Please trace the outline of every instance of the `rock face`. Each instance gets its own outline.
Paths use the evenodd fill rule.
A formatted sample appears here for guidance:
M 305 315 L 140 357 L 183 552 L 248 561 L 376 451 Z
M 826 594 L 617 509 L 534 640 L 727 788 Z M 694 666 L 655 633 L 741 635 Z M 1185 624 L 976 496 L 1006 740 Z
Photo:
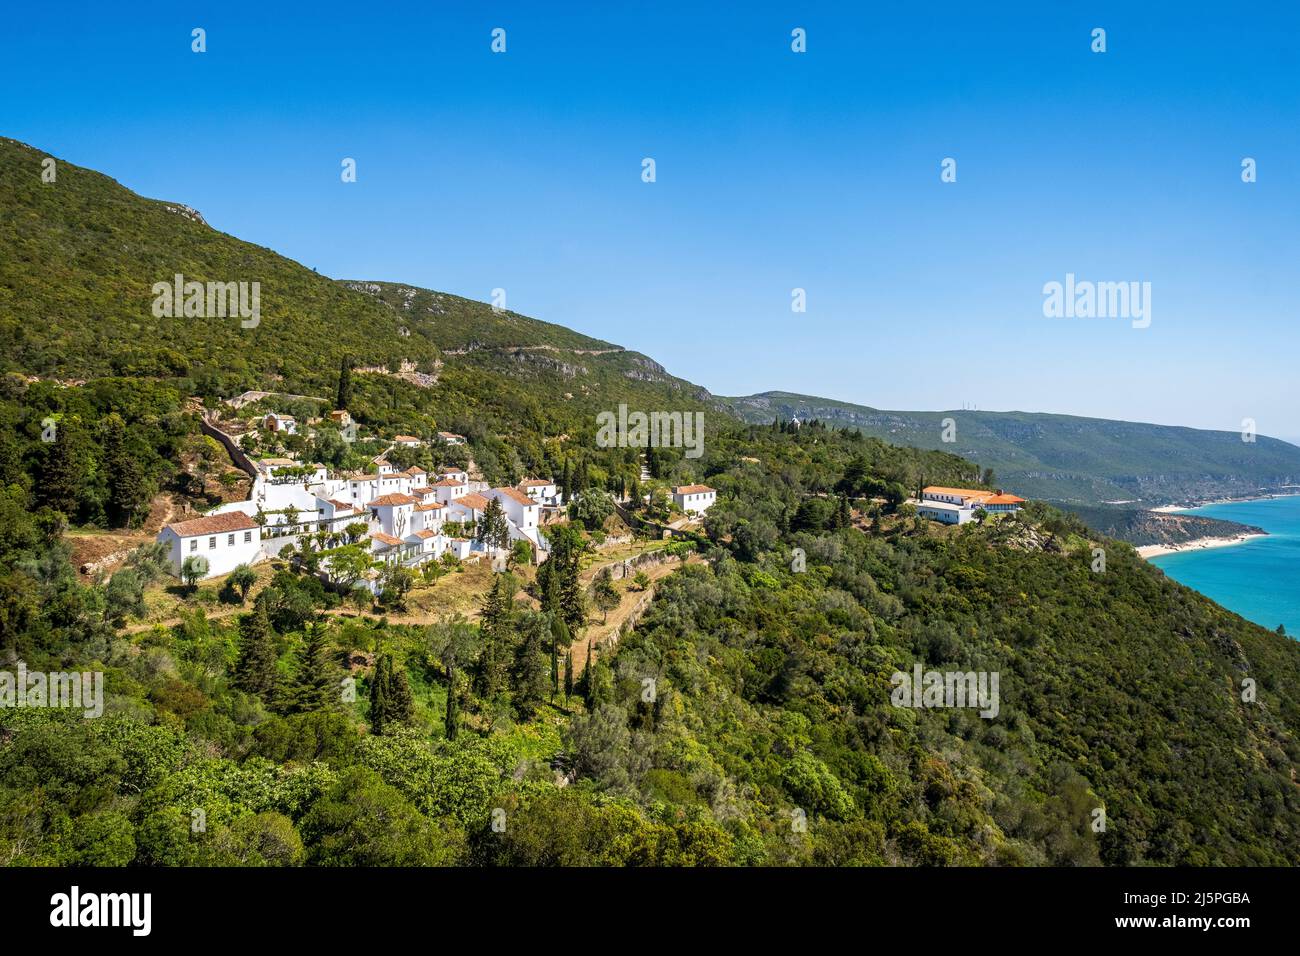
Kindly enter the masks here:
M 163 206 L 167 211 L 202 225 L 208 226 L 205 220 L 199 212 L 191 207 L 183 204 L 171 204 Z

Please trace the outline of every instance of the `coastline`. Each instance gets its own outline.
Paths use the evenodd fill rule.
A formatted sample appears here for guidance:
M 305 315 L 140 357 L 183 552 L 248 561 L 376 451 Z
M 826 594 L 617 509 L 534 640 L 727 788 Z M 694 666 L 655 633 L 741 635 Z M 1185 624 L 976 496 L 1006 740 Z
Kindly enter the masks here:
M 1138 555 L 1144 559 L 1191 550 L 1199 550 L 1237 545 L 1257 538 L 1268 537 L 1267 533 L 1252 533 L 1228 537 L 1211 537 L 1194 539 L 1190 541 L 1175 545 L 1146 545 L 1137 547 Z
M 1300 497 L 1300 486 L 1293 490 L 1251 496 L 1239 498 L 1222 498 L 1181 505 L 1177 504 L 1163 505 L 1145 509 L 1157 513 L 1179 513 L 1215 505 L 1238 504 L 1253 501 L 1262 501 L 1288 497 Z

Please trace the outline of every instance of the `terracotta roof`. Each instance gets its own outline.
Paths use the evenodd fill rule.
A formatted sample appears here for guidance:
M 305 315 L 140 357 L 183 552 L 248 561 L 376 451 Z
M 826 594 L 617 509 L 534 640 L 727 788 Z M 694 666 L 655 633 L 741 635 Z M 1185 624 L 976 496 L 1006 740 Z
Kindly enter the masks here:
M 409 435 L 395 435 L 393 440 L 398 442 L 419 441 L 418 437 Z
M 413 536 L 423 539 L 433 538 L 437 536 L 438 532 L 430 529 L 424 529 L 413 532 Z
M 376 481 L 380 479 L 380 476 L 376 475 L 365 475 L 356 477 L 354 477 L 348 480 L 356 482 L 365 481 Z
M 924 488 L 922 492 L 923 496 L 929 494 L 957 496 L 979 503 L 1009 504 L 1022 502 L 1026 500 L 1017 496 L 983 490 L 966 489 L 937 486 L 929 486 Z
M 520 482 L 518 488 L 539 487 L 545 487 L 554 484 L 554 482 L 540 479 L 526 479 Z
M 259 527 L 251 517 L 239 510 L 220 514 L 207 516 L 170 524 L 165 526 L 181 537 L 186 537 L 254 529 Z
M 472 493 L 452 500 L 452 503 L 467 508 L 475 510 L 484 510 L 488 505 L 488 500 L 481 495 L 476 493 Z
M 464 438 L 464 436 L 456 433 L 445 432 L 443 431 L 439 431 L 437 436 L 444 438 Z
M 430 493 L 434 490 L 428 486 L 421 486 L 419 487 L 413 487 L 410 493 L 413 495 L 422 495 Z
M 442 502 L 429 502 L 416 505 L 415 511 L 420 512 L 434 511 L 446 507 Z
M 423 474 L 428 474 L 424 469 L 414 465 L 406 469 L 405 473 L 410 475 Z
M 674 494 L 680 495 L 715 492 L 715 489 L 705 485 L 699 484 L 679 486 L 674 488 Z
M 450 478 L 445 478 L 435 483 L 434 487 L 459 487 L 465 483 L 462 481 Z
M 401 545 L 402 541 L 397 538 L 380 531 L 375 531 L 370 536 L 372 539 L 391 547 Z
M 292 466 L 298 464 L 294 460 L 277 456 L 276 458 L 265 458 L 260 460 L 260 464 L 270 466 Z
M 336 511 L 349 511 L 353 510 L 353 506 L 349 504 L 333 499 L 325 499 L 329 504 L 333 505 Z
M 520 504 L 534 506 L 537 504 L 534 500 L 515 488 L 502 487 L 493 489 L 492 490 Z
M 398 493 L 392 493 L 375 499 L 369 502 L 365 507 L 407 505 L 418 503 L 418 500 L 409 495 Z

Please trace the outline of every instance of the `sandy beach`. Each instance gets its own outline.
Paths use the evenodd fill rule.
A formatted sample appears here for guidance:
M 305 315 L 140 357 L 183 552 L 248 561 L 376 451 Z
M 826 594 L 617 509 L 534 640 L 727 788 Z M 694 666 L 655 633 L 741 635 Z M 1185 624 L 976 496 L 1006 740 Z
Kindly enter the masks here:
M 1257 538 L 1266 537 L 1266 534 L 1246 534 L 1228 537 L 1212 537 L 1195 539 L 1178 545 L 1149 545 L 1137 547 L 1137 551 L 1142 558 L 1147 558 L 1184 551 L 1223 547 L 1239 544 Z

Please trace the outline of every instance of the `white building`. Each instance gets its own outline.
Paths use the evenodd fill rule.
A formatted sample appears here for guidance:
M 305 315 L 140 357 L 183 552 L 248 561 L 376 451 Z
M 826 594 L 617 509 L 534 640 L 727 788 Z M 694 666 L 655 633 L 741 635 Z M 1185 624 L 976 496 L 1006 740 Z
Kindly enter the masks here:
M 963 524 L 973 519 L 978 511 L 995 514 L 1019 511 L 1026 499 L 999 490 L 995 492 L 937 486 L 928 486 L 922 490 L 922 499 L 915 503 L 918 515 L 947 524 Z
M 455 500 L 469 494 L 468 482 L 455 476 L 449 475 L 442 478 L 431 486 L 434 490 L 438 501 L 448 505 Z
M 499 501 L 503 512 L 507 520 L 507 529 L 511 541 L 523 539 L 540 549 L 546 548 L 538 530 L 539 520 L 542 507 L 540 503 L 516 488 L 502 487 L 483 492 L 483 497 Z
M 488 499 L 481 494 L 471 493 L 452 499 L 447 510 L 448 520 L 465 523 L 472 522 L 477 523 L 481 518 L 488 505 Z
M 466 444 L 466 440 L 465 436 L 454 433 L 439 431 L 436 436 L 443 442 L 450 445 L 462 445 Z
M 674 507 L 683 513 L 700 515 L 705 513 L 716 501 L 717 491 L 705 485 L 697 484 L 674 487 L 672 493 Z
M 230 511 L 166 525 L 156 539 L 167 544 L 173 571 L 179 575 L 183 562 L 190 557 L 199 557 L 206 561 L 207 571 L 204 578 L 226 574 L 241 564 L 252 564 L 261 558 L 261 529 L 253 519 L 241 511 Z
M 557 485 L 552 481 L 540 479 L 524 479 L 516 488 L 543 506 L 558 506 L 562 504 Z
M 394 493 L 369 501 L 366 506 L 371 515 L 371 521 L 378 524 L 386 534 L 400 539 L 409 533 L 414 528 L 412 519 L 415 507 L 420 503 L 410 495 Z
M 406 447 L 417 448 L 423 444 L 422 440 L 415 436 L 398 434 L 393 439 L 394 444 Z
M 297 434 L 297 420 L 292 416 L 269 413 L 263 420 L 262 424 L 264 429 L 271 432 L 292 435 Z

